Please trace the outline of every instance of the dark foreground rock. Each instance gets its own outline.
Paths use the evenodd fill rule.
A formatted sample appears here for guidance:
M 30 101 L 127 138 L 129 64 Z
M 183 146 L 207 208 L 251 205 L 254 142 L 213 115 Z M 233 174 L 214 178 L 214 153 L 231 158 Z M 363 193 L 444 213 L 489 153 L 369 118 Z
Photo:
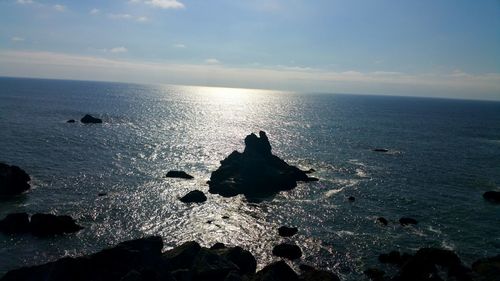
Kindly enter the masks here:
M 186 203 L 201 203 L 206 201 L 207 199 L 207 198 L 203 192 L 198 190 L 195 190 L 191 191 L 184 196 L 180 198 L 180 201 Z
M 488 191 L 483 194 L 483 198 L 488 201 L 495 203 L 500 203 L 500 192 L 496 191 Z
M 473 274 L 476 280 L 481 281 L 500 281 L 500 255 L 488 258 L 480 259 L 473 263 L 472 266 Z
M 29 231 L 29 215 L 26 213 L 11 213 L 13 214 L 8 214 L 4 219 L 0 221 L 0 232 L 6 233 L 9 234 L 20 233 L 24 233 Z
M 278 228 L 278 234 L 283 237 L 289 237 L 295 235 L 298 231 L 299 230 L 295 227 L 292 227 L 282 226 Z
M 216 249 L 210 249 L 202 247 L 196 242 L 187 242 L 175 248 L 162 253 L 163 244 L 161 237 L 149 237 L 140 239 L 123 242 L 112 248 L 106 249 L 91 255 L 79 257 L 66 257 L 50 263 L 10 271 L 0 280 L 5 281 L 50 281 L 69 280 L 82 281 L 86 280 L 101 281 L 123 281 L 127 280 L 170 281 L 235 281 L 239 280 L 256 281 L 307 281 L 311 280 L 324 281 L 339 281 L 338 277 L 331 273 L 311 268 L 300 276 L 283 261 L 273 263 L 256 272 L 256 261 L 251 253 L 239 247 L 228 247 Z
M 102 119 L 96 118 L 88 114 L 86 114 L 80 121 L 85 124 L 93 124 L 102 123 Z
M 462 281 L 483 280 L 479 273 L 475 278 L 473 273 L 468 267 L 464 266 L 459 257 L 453 252 L 448 250 L 436 248 L 421 248 L 414 255 L 404 254 L 401 255 L 398 251 L 393 251 L 388 254 L 383 254 L 379 256 L 379 260 L 384 263 L 394 264 L 398 269 L 397 273 L 392 277 L 382 278 L 382 271 L 377 269 L 370 269 L 364 272 L 373 280 L 408 281 Z M 488 273 L 493 271 L 486 270 Z M 494 279 L 484 279 L 487 280 L 496 280 Z M 497 270 L 499 268 L 497 263 Z
M 284 243 L 275 246 L 272 251 L 273 255 L 280 257 L 286 258 L 291 260 L 300 258 L 302 256 L 302 252 L 300 248 L 296 245 Z
M 183 171 L 168 171 L 165 177 L 172 178 L 192 179 L 194 178 L 194 177 L 190 175 Z
M 17 166 L 11 166 L 0 162 L 0 196 L 10 196 L 22 193 L 30 188 L 30 186 L 28 183 L 30 179 L 29 175 L 23 170 Z
M 76 232 L 84 228 L 76 224 L 75 220 L 68 216 L 58 216 L 50 214 L 36 214 L 32 215 L 30 220 L 28 213 L 15 213 L 7 215 L 4 219 L 0 221 L 0 232 L 9 234 L 22 233 L 30 233 L 36 236 L 48 236 L 59 235 Z
M 309 177 L 308 178 L 307 173 L 296 167 L 288 165 L 286 162 L 271 153 L 271 146 L 265 132 L 261 131 L 258 138 L 253 132 L 245 138 L 245 148 L 243 153 L 234 150 L 228 157 L 221 161 L 221 165 L 216 171 L 212 172 L 209 184 L 209 192 L 227 197 L 235 196 L 241 194 L 254 201 L 273 195 L 280 191 L 291 190 L 297 186 L 297 181 L 314 181 L 318 179 Z

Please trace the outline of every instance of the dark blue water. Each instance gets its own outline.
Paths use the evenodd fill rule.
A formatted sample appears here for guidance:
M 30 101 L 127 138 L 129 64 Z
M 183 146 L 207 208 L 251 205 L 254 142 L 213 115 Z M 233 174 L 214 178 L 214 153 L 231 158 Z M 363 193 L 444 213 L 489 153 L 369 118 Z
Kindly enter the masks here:
M 497 189 L 500 182 L 500 102 L 490 102 L 415 98 L 289 93 L 257 90 L 24 79 L 0 78 L 0 161 L 20 166 L 32 176 L 32 190 L 16 198 L 0 201 L 0 218 L 11 212 L 44 212 L 73 215 L 85 229 L 76 234 L 44 239 L 28 235 L 12 236 L 0 235 L 0 274 L 13 268 L 45 262 L 67 255 L 90 253 L 123 240 L 149 235 L 161 235 L 168 248 L 191 239 L 208 246 L 215 242 L 244 246 L 258 258 L 260 266 L 274 259 L 271 253 L 272 246 L 283 240 L 292 240 L 302 247 L 304 257 L 293 265 L 304 262 L 337 272 L 345 280 L 362 280 L 365 267 L 376 265 L 378 253 L 396 249 L 410 252 L 425 246 L 442 247 L 455 250 L 466 263 L 500 252 L 500 207 L 484 202 L 481 195 L 484 191 Z M 193 189 L 209 190 L 206 182 L 221 160 L 234 150 L 243 150 L 243 139 L 248 133 L 267 131 L 274 153 L 290 163 L 305 169 L 314 168 L 320 182 L 301 184 L 292 191 L 279 193 L 273 200 L 251 205 L 241 197 L 227 198 L 209 194 L 207 203 L 199 205 L 185 205 L 177 198 Z M 80 119 L 87 112 L 105 120 L 102 125 L 67 124 L 68 119 Z M 182 169 L 196 177 L 193 181 L 166 179 L 162 177 L 170 169 Z M 286 239 L 278 237 L 276 229 L 283 224 L 299 226 L 299 235 Z M 401 227 L 397 222 L 401 216 L 411 216 L 420 222 L 414 227 Z M 380 215 L 390 220 L 386 228 L 374 222 Z M 389 148 L 389 153 L 375 153 L 372 148 Z M 355 196 L 356 202 L 348 203 L 347 196 Z M 107 192 L 108 196 L 98 197 L 98 192 Z

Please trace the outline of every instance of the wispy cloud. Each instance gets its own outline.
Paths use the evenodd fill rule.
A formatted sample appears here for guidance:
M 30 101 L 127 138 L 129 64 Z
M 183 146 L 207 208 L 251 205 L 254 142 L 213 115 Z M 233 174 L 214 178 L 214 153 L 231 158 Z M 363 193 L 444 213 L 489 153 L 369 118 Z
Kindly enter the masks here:
M 53 7 L 56 11 L 60 12 L 64 12 L 66 10 L 66 6 L 59 4 L 55 4 L 57 5 L 53 5 Z
M 220 64 L 177 64 L 142 62 L 45 52 L 13 51 L 0 51 L 0 75 L 13 76 L 27 76 L 45 78 L 56 78 L 121 81 L 149 83 L 205 84 L 233 87 L 268 88 L 314 92 L 331 92 L 377 94 L 410 95 L 444 97 L 449 97 L 451 92 L 456 97 L 468 98 L 499 99 L 500 85 L 500 73 L 473 74 L 464 72 L 410 74 L 388 71 L 363 72 L 354 70 L 339 72 L 318 69 L 302 70 L 260 66 L 256 67 L 233 67 Z
M 20 42 L 25 41 L 25 39 L 21 37 L 12 37 L 11 40 L 13 42 Z
M 122 46 L 118 47 L 115 47 L 109 50 L 109 52 L 114 53 L 123 53 L 128 52 L 128 49 Z
M 100 10 L 96 8 L 94 8 L 90 10 L 89 13 L 89 14 L 94 15 L 96 15 L 100 13 Z
M 220 61 L 215 58 L 209 58 L 204 61 L 206 64 L 220 64 Z
M 109 15 L 108 13 L 108 18 L 115 20 L 127 20 L 139 22 L 143 23 L 149 21 L 149 18 L 144 16 L 135 16 L 128 14 L 116 14 L 110 13 Z
M 30 4 L 34 4 L 35 2 L 31 0 L 16 0 L 16 3 L 24 5 Z
M 173 44 L 172 47 L 177 48 L 181 48 L 182 49 L 187 47 L 183 44 L 179 43 L 175 44 Z
M 155 8 L 166 9 L 180 9 L 185 8 L 185 5 L 181 2 L 177 0 L 130 0 L 127 2 L 134 4 L 140 3 L 144 3 Z

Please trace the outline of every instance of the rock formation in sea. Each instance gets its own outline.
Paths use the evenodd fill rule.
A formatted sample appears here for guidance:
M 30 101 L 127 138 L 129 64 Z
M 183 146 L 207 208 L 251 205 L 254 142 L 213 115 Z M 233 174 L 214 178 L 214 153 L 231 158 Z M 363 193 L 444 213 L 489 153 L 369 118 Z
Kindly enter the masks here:
M 22 192 L 27 191 L 31 186 L 27 183 L 31 180 L 28 174 L 23 170 L 17 166 L 11 166 L 0 162 L 0 196 L 10 196 L 22 193 Z
M 288 164 L 283 160 L 272 154 L 271 149 L 272 149 L 267 136 L 265 132 L 259 131 L 259 137 L 252 133 L 245 138 L 245 148 L 243 152 L 233 151 L 228 157 L 221 161 L 221 165 L 216 171 L 212 172 L 209 183 L 209 192 L 227 197 L 231 197 L 240 194 L 245 195 L 248 199 L 257 200 L 274 195 L 280 191 L 290 190 L 296 187 L 298 181 L 315 181 L 318 179 L 309 177 L 306 172 Z
M 162 280 L 171 281 L 228 281 L 233 280 L 266 281 L 274 280 L 279 281 L 310 281 L 314 280 L 333 281 L 339 280 L 335 274 L 310 267 L 299 275 L 284 262 L 280 261 L 268 265 L 256 273 L 257 262 L 251 253 L 239 247 L 216 247 L 212 249 L 201 247 L 198 243 L 191 241 L 162 253 L 163 246 L 162 237 L 154 236 L 140 239 L 123 242 L 112 248 L 106 249 L 92 255 L 77 257 L 66 257 L 56 261 L 36 266 L 26 267 L 10 271 L 0 279 L 2 281 L 50 281 L 69 280 L 80 281 L 87 280 L 102 281 L 139 280 L 158 281 Z
M 206 201 L 207 199 L 207 198 L 203 192 L 198 190 L 195 190 L 191 191 L 182 197 L 180 199 L 181 202 L 188 203 L 201 203 Z
M 76 232 L 84 228 L 77 224 L 72 217 L 63 215 L 59 216 L 51 214 L 43 214 L 39 213 L 32 215 L 30 219 L 28 213 L 12 213 L 14 214 L 9 214 L 2 220 L 0 220 L 0 232 L 8 234 L 30 233 L 36 236 L 42 236 L 40 237 L 59 235 Z
M 165 177 L 172 178 L 192 179 L 194 178 L 194 177 L 190 175 L 183 171 L 169 171 L 165 176 Z
M 290 237 L 294 235 L 298 232 L 298 228 L 294 227 L 293 227 L 282 226 L 278 228 L 278 234 L 282 237 Z
M 96 118 L 88 114 L 86 114 L 80 121 L 85 124 L 91 124 L 102 123 L 102 119 Z

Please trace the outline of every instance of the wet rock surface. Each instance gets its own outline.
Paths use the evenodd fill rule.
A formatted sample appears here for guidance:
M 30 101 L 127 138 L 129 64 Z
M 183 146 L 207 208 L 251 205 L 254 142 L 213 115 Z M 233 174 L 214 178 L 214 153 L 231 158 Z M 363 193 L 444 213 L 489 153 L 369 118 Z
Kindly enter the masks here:
M 290 190 L 296 187 L 298 181 L 315 181 L 318 179 L 309 177 L 308 178 L 307 173 L 294 166 L 289 165 L 271 152 L 271 146 L 265 132 L 261 131 L 258 136 L 252 133 L 245 138 L 245 148 L 243 153 L 234 150 L 228 157 L 221 161 L 221 165 L 216 171 L 212 172 L 209 184 L 209 192 L 221 195 L 225 197 L 230 197 L 242 194 L 252 201 L 258 201 L 263 198 L 272 196 L 281 191 Z

